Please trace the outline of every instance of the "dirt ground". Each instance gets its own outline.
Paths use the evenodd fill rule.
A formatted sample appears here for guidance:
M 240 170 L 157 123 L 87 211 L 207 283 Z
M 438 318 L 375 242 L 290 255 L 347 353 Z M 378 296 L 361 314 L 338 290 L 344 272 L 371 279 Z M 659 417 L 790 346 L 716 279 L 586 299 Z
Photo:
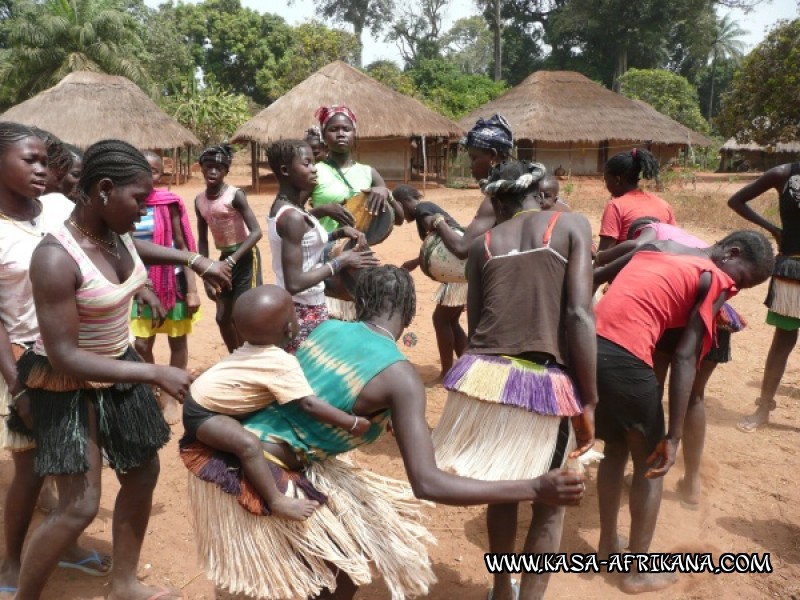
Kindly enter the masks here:
M 674 488 L 683 471 L 681 457 L 666 478 L 663 502 L 652 552 L 769 553 L 774 573 L 767 575 L 681 575 L 676 587 L 644 597 L 684 599 L 719 598 L 800 598 L 800 494 L 797 483 L 800 418 L 796 412 L 800 371 L 797 352 L 791 359 L 778 396 L 778 408 L 769 427 L 750 435 L 737 431 L 734 424 L 753 408 L 773 330 L 764 324 L 766 284 L 740 294 L 732 303 L 750 321 L 747 330 L 734 336 L 733 361 L 718 368 L 707 389 L 708 432 L 702 470 L 704 490 L 700 509 L 692 512 L 681 507 Z M 161 454 L 161 476 L 155 494 L 151 521 L 141 556 L 139 574 L 145 581 L 179 587 L 192 600 L 230 598 L 207 581 L 198 561 L 186 503 L 186 472 L 177 454 L 177 442 L 183 427 L 173 426 L 173 438 Z M 477 600 L 485 598 L 490 581 L 482 559 L 487 546 L 483 507 L 462 508 L 438 506 L 429 510 L 429 527 L 439 541 L 429 552 L 439 581 L 427 596 L 434 600 Z M 701 223 L 717 214 L 726 220 L 724 198 L 744 182 L 712 178 L 664 195 L 675 202 L 678 220 L 699 236 L 713 242 L 728 232 Z M 418 296 L 418 314 L 411 328 L 420 341 L 414 348 L 402 348 L 427 383 L 435 379 L 440 369 L 431 319 L 435 284 L 418 270 L 414 272 Z M 596 490 L 592 480 L 582 505 L 567 511 L 562 546 L 564 552 L 593 552 L 599 536 Z M 620 598 L 625 596 L 599 574 L 556 574 L 551 579 L 548 598 Z M 190 368 L 206 369 L 226 353 L 213 318 L 213 305 L 205 298 L 204 315 L 190 339 Z M 103 598 L 108 592 L 107 580 L 58 569 L 43 595 L 46 600 Z M 84 545 L 110 553 L 112 507 L 118 485 L 112 471 L 105 471 L 100 514 L 82 538 Z M 360 465 L 397 478 L 406 478 L 394 439 L 386 436 L 356 456 Z M 566 186 L 570 202 L 590 218 L 596 232 L 607 195 L 598 179 L 584 179 Z M 481 199 L 478 190 L 429 189 L 427 197 L 443 206 L 462 223 L 468 223 Z M 417 254 L 420 244 L 414 226 L 399 227 L 376 251 L 384 261 L 398 265 Z M 428 423 L 435 427 L 446 397 L 441 386 L 428 383 Z M 389 596 L 381 579 L 358 592 L 357 599 L 389 600 Z M 250 195 L 250 204 L 261 219 L 267 212 L 274 195 L 262 189 L 260 196 Z M 198 176 L 174 190 L 189 203 L 201 186 Z M 9 457 L 0 460 L 0 486 L 6 486 L 13 472 Z M 260 245 L 265 264 L 264 281 L 272 282 L 268 244 L 264 238 Z M 518 535 L 520 547 L 530 519 L 530 508 L 522 507 Z M 157 359 L 166 363 L 168 349 L 164 340 L 157 342 Z M 623 528 L 630 522 L 624 505 L 620 523 Z M 245 177 L 231 177 L 232 184 L 247 185 Z

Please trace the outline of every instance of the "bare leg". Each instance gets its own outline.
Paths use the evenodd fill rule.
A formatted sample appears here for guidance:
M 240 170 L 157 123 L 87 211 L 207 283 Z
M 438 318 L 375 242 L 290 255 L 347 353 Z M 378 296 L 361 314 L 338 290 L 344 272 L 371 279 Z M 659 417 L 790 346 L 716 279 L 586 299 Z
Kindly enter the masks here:
M 352 600 L 358 588 L 349 577 L 347 574 L 339 569 L 336 579 L 337 588 L 333 593 L 326 589 L 321 594 L 316 597 L 316 600 Z M 329 568 L 333 571 L 338 571 L 335 566 L 329 564 Z
M 100 494 L 101 458 L 97 440 L 97 430 L 94 410 L 89 409 L 89 431 L 86 450 L 89 464 L 88 472 L 55 477 L 59 493 L 59 506 L 32 534 L 23 556 L 19 579 L 19 587 L 16 600 L 34 600 L 39 598 L 49 578 L 63 554 L 77 539 L 80 534 L 95 518 L 99 506 Z
M 704 444 L 706 425 L 704 396 L 705 388 L 718 363 L 705 360 L 698 369 L 693 386 L 685 418 L 682 442 L 685 474 L 679 485 L 679 492 L 683 504 L 688 507 L 699 504 L 700 486 L 699 473 Z
M 598 500 L 600 519 L 600 538 L 598 548 L 598 553 L 601 559 L 606 559 L 609 555 L 621 552 L 620 542 L 618 532 L 618 521 L 625 469 L 629 454 L 627 443 L 606 441 L 604 448 L 605 457 L 599 464 L 597 475 Z
M 263 454 L 263 447 L 260 440 L 253 434 L 244 429 L 238 421 L 225 415 L 217 415 L 206 420 L 197 430 L 197 439 L 212 448 L 235 454 L 241 462 L 244 475 L 253 486 L 258 494 L 265 499 L 274 516 L 299 521 L 307 519 L 319 505 L 318 502 L 305 499 L 286 497 L 278 490 L 266 459 Z
M 188 346 L 187 335 L 182 336 L 174 337 L 168 337 L 168 342 L 170 350 L 170 366 L 186 370 L 188 366 Z
M 468 340 L 466 333 L 460 323 L 460 313 L 451 324 L 455 344 L 454 347 L 456 357 L 461 357 L 466 349 Z
M 556 507 L 534 504 L 533 509 L 533 517 L 525 543 L 524 552 L 540 554 L 547 553 L 555 553 L 559 551 L 562 533 L 565 510 L 563 507 Z M 550 577 L 549 573 L 543 574 L 523 574 L 520 589 L 519 600 L 540 600 L 544 597 Z
M 637 430 L 631 430 L 626 433 L 627 444 L 634 464 L 634 473 L 630 496 L 629 507 L 631 516 L 630 553 L 648 553 L 653 537 L 661 502 L 663 484 L 663 478 L 649 479 L 644 476 L 648 469 L 647 460 L 650 453 L 643 435 Z M 633 572 L 623 576 L 620 588 L 627 593 L 640 593 L 662 589 L 676 582 L 676 576 L 671 573 L 643 573 Z
M 134 347 L 137 353 L 141 356 L 143 360 L 154 365 L 154 357 L 153 350 L 155 339 L 155 335 L 149 338 L 135 338 Z
M 781 380 L 784 374 L 788 359 L 797 342 L 798 330 L 789 331 L 776 328 L 766 361 L 758 407 L 755 413 L 744 419 L 738 426 L 742 431 L 751 432 L 768 422 L 770 412 L 775 406 L 775 396 Z
M 222 337 L 230 353 L 242 344 L 237 331 L 232 320 L 232 312 L 234 303 L 234 299 L 231 295 L 217 299 L 217 307 L 216 320 Z
M 463 306 L 459 307 L 450 307 L 437 304 L 433 314 L 433 324 L 436 336 L 438 348 L 440 356 L 441 370 L 442 377 L 449 371 L 453 363 L 453 357 L 457 350 L 457 343 L 462 343 L 455 332 L 456 330 L 453 324 L 455 322 L 459 329 L 458 320 L 463 310 Z
M 491 553 L 500 553 L 504 554 L 513 553 L 515 548 L 518 508 L 517 502 L 509 504 L 495 504 L 487 506 L 487 526 L 489 541 L 489 549 Z M 511 575 L 507 573 L 494 573 L 493 578 L 493 600 L 513 600 L 513 591 L 511 581 Z

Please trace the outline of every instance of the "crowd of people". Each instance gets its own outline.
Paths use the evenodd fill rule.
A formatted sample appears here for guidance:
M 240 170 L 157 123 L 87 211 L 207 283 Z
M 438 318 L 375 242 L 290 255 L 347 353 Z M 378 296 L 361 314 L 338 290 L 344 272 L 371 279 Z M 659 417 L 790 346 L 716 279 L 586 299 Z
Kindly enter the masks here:
M 161 186 L 162 158 L 118 140 L 101 140 L 82 152 L 44 131 L 0 121 L 0 441 L 13 457 L 14 475 L 6 494 L 0 597 L 37 600 L 57 567 L 110 578 L 110 600 L 172 600 L 182 592 L 140 582 L 136 573 L 159 473 L 159 452 L 182 420 L 181 458 L 189 472 L 188 493 L 201 559 L 211 580 L 228 590 L 266 599 L 350 598 L 378 572 L 396 600 L 425 595 L 435 581 L 426 546 L 434 540 L 421 521 L 423 500 L 460 506 L 487 505 L 488 553 L 514 553 L 520 501 L 534 504 L 523 553 L 570 552 L 560 544 L 566 506 L 580 503 L 587 489 L 582 463 L 598 438 L 605 443 L 597 473 L 599 554 L 648 553 L 656 527 L 664 478 L 682 445 L 686 470 L 678 489 L 683 507 L 696 509 L 701 499 L 699 471 L 705 436 L 704 390 L 717 364 L 731 360 L 731 335 L 746 325 L 728 301 L 740 291 L 770 279 L 767 322 L 776 327 L 756 411 L 738 426 L 751 433 L 766 423 L 800 325 L 800 252 L 791 227 L 800 220 L 800 163 L 774 168 L 730 198 L 730 207 L 771 234 L 780 246 L 776 261 L 770 241 L 757 231 L 736 231 L 711 246 L 678 227 L 670 204 L 640 187 L 641 179 L 658 179 L 659 162 L 645 147 L 610 157 L 603 176 L 609 194 L 595 248 L 590 222 L 559 198 L 559 182 L 539 163 L 515 160 L 512 128 L 501 115 L 479 120 L 462 141 L 484 196 L 471 222 L 464 227 L 410 184 L 389 189 L 377 169 L 354 160 L 359 121 L 347 106 L 322 106 L 305 138 L 279 140 L 266 153 L 278 189 L 267 215 L 254 213 L 243 190 L 226 182 L 234 151 L 226 143 L 205 149 L 198 157 L 206 187 L 194 200 L 196 232 L 183 199 Z M 420 241 L 436 235 L 454 258 L 466 259 L 465 281 L 440 283 L 433 318 L 447 403 L 433 433 L 427 427 L 425 385 L 397 344 L 415 315 L 418 298 L 410 272 L 420 266 L 420 258 L 392 257 L 403 266 L 382 265 L 346 202 L 361 194 L 365 214 L 399 225 L 414 221 Z M 187 370 L 200 301 L 196 274 L 216 308 L 216 322 L 229 355 L 197 377 Z M 98 512 L 102 467 L 107 463 L 121 483 L 113 511 L 113 551 L 110 557 L 77 543 Z M 397 442 L 409 482 L 396 481 L 356 467 L 343 454 L 374 441 L 387 430 Z M 545 596 L 548 575 L 496 573 L 489 600 L 528 600 Z M 662 589 L 675 581 L 669 575 L 631 571 L 619 580 L 620 589 L 632 593 Z M 773 224 L 746 204 L 771 189 L 778 191 L 781 224 Z M 629 457 L 632 463 L 630 538 L 619 535 L 618 517 Z M 170 364 L 155 364 L 152 344 L 159 333 L 169 339 Z M 272 276 L 264 278 L 258 244 L 266 221 Z M 36 503 L 51 513 L 29 533 Z M 666 415 L 661 401 L 669 372 Z M 209 230 L 219 257 L 210 257 Z

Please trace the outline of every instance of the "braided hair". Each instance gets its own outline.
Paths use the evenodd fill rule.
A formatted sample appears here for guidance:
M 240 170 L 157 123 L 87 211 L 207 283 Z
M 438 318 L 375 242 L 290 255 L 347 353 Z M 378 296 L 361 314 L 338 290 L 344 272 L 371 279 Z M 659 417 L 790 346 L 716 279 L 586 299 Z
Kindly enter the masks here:
M 544 177 L 546 172 L 544 165 L 527 161 L 507 160 L 499 164 L 491 170 L 487 179 L 480 182 L 482 191 L 500 204 L 505 212 L 513 213 L 520 209 L 527 196 L 533 192 L 538 191 L 539 183 Z
M 280 167 L 284 166 L 289 167 L 293 159 L 300 154 L 300 149 L 305 148 L 311 149 L 308 142 L 304 140 L 290 139 L 283 139 L 271 144 L 267 150 L 267 157 L 270 168 L 277 177 L 280 177 Z
M 416 311 L 416 297 L 413 279 L 408 271 L 391 265 L 368 268 L 361 272 L 358 277 L 354 294 L 356 301 L 356 318 L 360 321 L 367 321 L 381 315 L 386 309 L 390 310 L 388 318 L 392 317 L 396 312 L 400 312 L 404 329 L 412 322 Z
M 234 152 L 232 146 L 226 143 L 222 143 L 214 146 L 209 147 L 203 150 L 198 159 L 198 163 L 202 165 L 205 162 L 211 162 L 218 163 L 224 166 L 226 169 L 229 168 L 232 162 Z
M 38 137 L 35 131 L 30 127 L 18 123 L 7 121 L 0 121 L 0 155 L 4 154 L 12 145 L 25 139 L 31 137 Z
M 76 146 L 68 143 L 64 143 L 64 146 L 71 155 L 73 160 L 73 167 L 75 160 L 82 161 L 83 156 L 83 152 Z
M 606 164 L 606 172 L 614 176 L 620 177 L 629 184 L 636 185 L 642 177 L 648 180 L 657 179 L 659 174 L 659 165 L 658 161 L 652 153 L 645 149 L 633 148 L 631 151 L 619 153 L 608 160 Z
M 91 145 L 86 151 L 83 158 L 83 167 L 78 186 L 79 193 L 84 197 L 88 197 L 90 189 L 95 183 L 104 178 L 109 178 L 115 186 L 123 186 L 129 184 L 144 173 L 151 177 L 151 168 L 144 156 L 139 150 L 130 144 L 121 140 L 110 139 L 99 141 Z
M 629 227 L 627 237 L 628 240 L 633 240 L 637 235 L 640 229 L 641 229 L 648 225 L 655 223 L 660 223 L 660 220 L 658 218 L 650 216 L 645 216 L 634 220 Z
M 751 230 L 739 230 L 728 235 L 715 245 L 724 250 L 734 246 L 740 248 L 740 255 L 743 260 L 751 264 L 754 270 L 753 274 L 758 283 L 763 282 L 772 275 L 775 262 L 775 258 L 771 243 L 762 233 Z
M 61 176 L 65 174 L 72 168 L 73 160 L 72 155 L 64 143 L 55 135 L 45 130 L 35 127 L 31 127 L 34 132 L 45 144 L 48 160 L 48 168 L 53 172 Z

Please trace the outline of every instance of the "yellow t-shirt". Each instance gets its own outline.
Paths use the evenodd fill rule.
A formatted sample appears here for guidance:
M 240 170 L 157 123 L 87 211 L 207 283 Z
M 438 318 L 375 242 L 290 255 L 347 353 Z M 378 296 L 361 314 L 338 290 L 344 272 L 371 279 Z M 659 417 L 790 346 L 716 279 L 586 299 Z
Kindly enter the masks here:
M 198 377 L 191 386 L 192 399 L 207 410 L 222 414 L 239 416 L 255 412 L 275 402 L 283 404 L 314 394 L 296 358 L 277 346 L 256 346 L 246 343 Z

